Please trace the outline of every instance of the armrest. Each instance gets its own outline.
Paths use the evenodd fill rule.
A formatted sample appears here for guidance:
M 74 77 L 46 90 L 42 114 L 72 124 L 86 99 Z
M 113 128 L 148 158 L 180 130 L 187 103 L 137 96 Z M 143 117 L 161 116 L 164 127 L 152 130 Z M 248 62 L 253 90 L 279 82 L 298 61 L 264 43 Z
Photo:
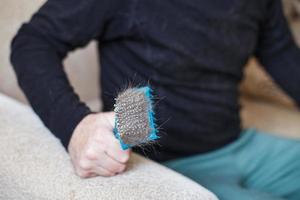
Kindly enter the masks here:
M 124 173 L 114 177 L 99 177 L 88 179 L 81 179 L 74 175 L 72 166 L 69 159 L 68 155 L 59 142 L 43 125 L 36 115 L 32 112 L 31 108 L 3 95 L 0 94 L 0 186 L 0 199 L 16 199 L 21 200 L 36 199 L 68 199 L 72 200 L 87 199 L 91 200 L 96 199 L 181 199 L 213 200 L 217 198 L 210 192 L 198 184 L 179 174 L 159 164 L 144 158 L 134 153 L 129 163 L 128 170 Z

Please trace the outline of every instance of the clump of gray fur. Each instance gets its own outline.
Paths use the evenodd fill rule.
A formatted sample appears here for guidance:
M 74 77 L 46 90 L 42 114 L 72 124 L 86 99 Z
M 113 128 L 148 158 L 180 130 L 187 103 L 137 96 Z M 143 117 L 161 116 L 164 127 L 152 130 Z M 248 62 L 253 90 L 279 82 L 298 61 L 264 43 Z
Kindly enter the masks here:
M 116 99 L 115 108 L 114 110 L 116 114 L 116 127 L 118 131 L 123 142 L 130 145 L 136 145 L 142 142 L 147 140 L 151 131 L 150 124 L 148 117 L 149 113 L 149 103 L 144 93 L 140 91 L 135 88 L 129 88 L 118 95 Z

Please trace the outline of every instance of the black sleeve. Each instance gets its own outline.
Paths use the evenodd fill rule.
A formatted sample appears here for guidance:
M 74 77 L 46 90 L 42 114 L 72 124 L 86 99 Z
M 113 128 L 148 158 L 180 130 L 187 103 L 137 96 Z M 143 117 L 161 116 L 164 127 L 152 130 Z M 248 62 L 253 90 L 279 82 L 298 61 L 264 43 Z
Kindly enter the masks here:
M 105 25 L 112 16 L 116 7 L 112 3 L 117 1 L 103 0 L 48 0 L 33 16 L 29 23 L 23 24 L 14 39 L 11 45 L 11 61 L 18 78 L 18 82 L 25 94 L 34 110 L 39 116 L 52 133 L 60 139 L 66 148 L 73 131 L 78 123 L 91 111 L 84 103 L 80 102 L 79 98 L 75 93 L 68 80 L 64 71 L 62 63 L 68 52 L 77 47 L 81 47 L 85 45 L 93 39 L 100 37 L 103 32 Z
M 280 86 L 283 89 L 300 105 L 300 51 L 294 40 L 292 36 L 287 22 L 283 13 L 282 5 L 281 0 L 271 0 L 266 8 L 266 16 L 261 26 L 261 31 L 259 37 L 258 46 L 256 54 L 259 60 L 266 70 Z

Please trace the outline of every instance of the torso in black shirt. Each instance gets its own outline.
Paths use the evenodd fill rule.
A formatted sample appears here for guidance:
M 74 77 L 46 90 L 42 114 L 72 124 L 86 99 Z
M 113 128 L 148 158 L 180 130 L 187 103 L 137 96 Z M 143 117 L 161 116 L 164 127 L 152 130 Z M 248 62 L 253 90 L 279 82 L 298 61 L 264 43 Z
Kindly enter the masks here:
M 113 96 L 107 94 L 116 94 L 117 88 L 121 88 L 125 85 L 145 84 L 150 83 L 159 101 L 156 105 L 156 115 L 158 119 L 158 123 L 161 127 L 159 144 L 152 147 L 145 147 L 144 151 L 147 156 L 166 159 L 197 153 L 201 153 L 213 150 L 237 138 L 240 132 L 239 108 L 238 99 L 238 84 L 242 76 L 243 67 L 250 55 L 254 53 L 259 27 L 257 21 L 262 20 L 262 11 L 257 2 L 228 0 L 224 1 L 165 1 L 155 0 L 153 1 L 137 1 L 129 6 L 128 10 L 116 16 L 113 22 L 107 27 L 108 42 L 100 43 L 101 61 L 101 75 L 102 97 L 104 101 L 104 107 L 106 111 L 111 110 L 114 103 Z M 248 8 L 254 5 L 254 9 Z M 117 33 L 111 33 L 116 29 Z
M 34 16 L 29 23 L 22 26 L 12 45 L 12 60 L 21 86 L 33 107 L 45 124 L 66 146 L 75 126 L 89 111 L 78 99 L 69 84 L 62 69 L 61 61 L 71 49 L 85 45 L 92 39 L 98 40 L 100 53 L 102 98 L 105 112 L 111 110 L 118 91 L 129 85 L 141 85 L 150 84 L 157 99 L 155 109 L 160 138 L 155 145 L 135 150 L 153 159 L 160 161 L 212 151 L 237 139 L 241 131 L 239 113 L 238 86 L 243 74 L 243 67 L 251 55 L 256 55 L 272 76 L 296 101 L 300 102 L 299 80 L 300 52 L 294 43 L 283 15 L 280 0 L 212 0 L 208 1 L 202 0 L 130 0 L 126 1 L 92 0 L 63 1 L 59 0 L 49 0 Z

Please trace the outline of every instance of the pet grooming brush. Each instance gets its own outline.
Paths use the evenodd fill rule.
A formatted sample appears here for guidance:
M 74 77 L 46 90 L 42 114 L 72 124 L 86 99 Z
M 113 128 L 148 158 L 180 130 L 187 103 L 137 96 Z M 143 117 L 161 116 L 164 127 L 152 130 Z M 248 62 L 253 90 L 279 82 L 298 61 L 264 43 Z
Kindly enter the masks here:
M 157 135 L 157 131 L 156 126 L 154 120 L 154 114 L 152 104 L 152 90 L 147 85 L 146 87 L 136 88 L 130 88 L 124 91 L 117 96 L 116 101 L 114 106 L 114 110 L 116 115 L 114 133 L 116 137 L 120 142 L 122 149 L 124 150 L 134 146 L 143 144 L 155 139 L 159 138 Z

